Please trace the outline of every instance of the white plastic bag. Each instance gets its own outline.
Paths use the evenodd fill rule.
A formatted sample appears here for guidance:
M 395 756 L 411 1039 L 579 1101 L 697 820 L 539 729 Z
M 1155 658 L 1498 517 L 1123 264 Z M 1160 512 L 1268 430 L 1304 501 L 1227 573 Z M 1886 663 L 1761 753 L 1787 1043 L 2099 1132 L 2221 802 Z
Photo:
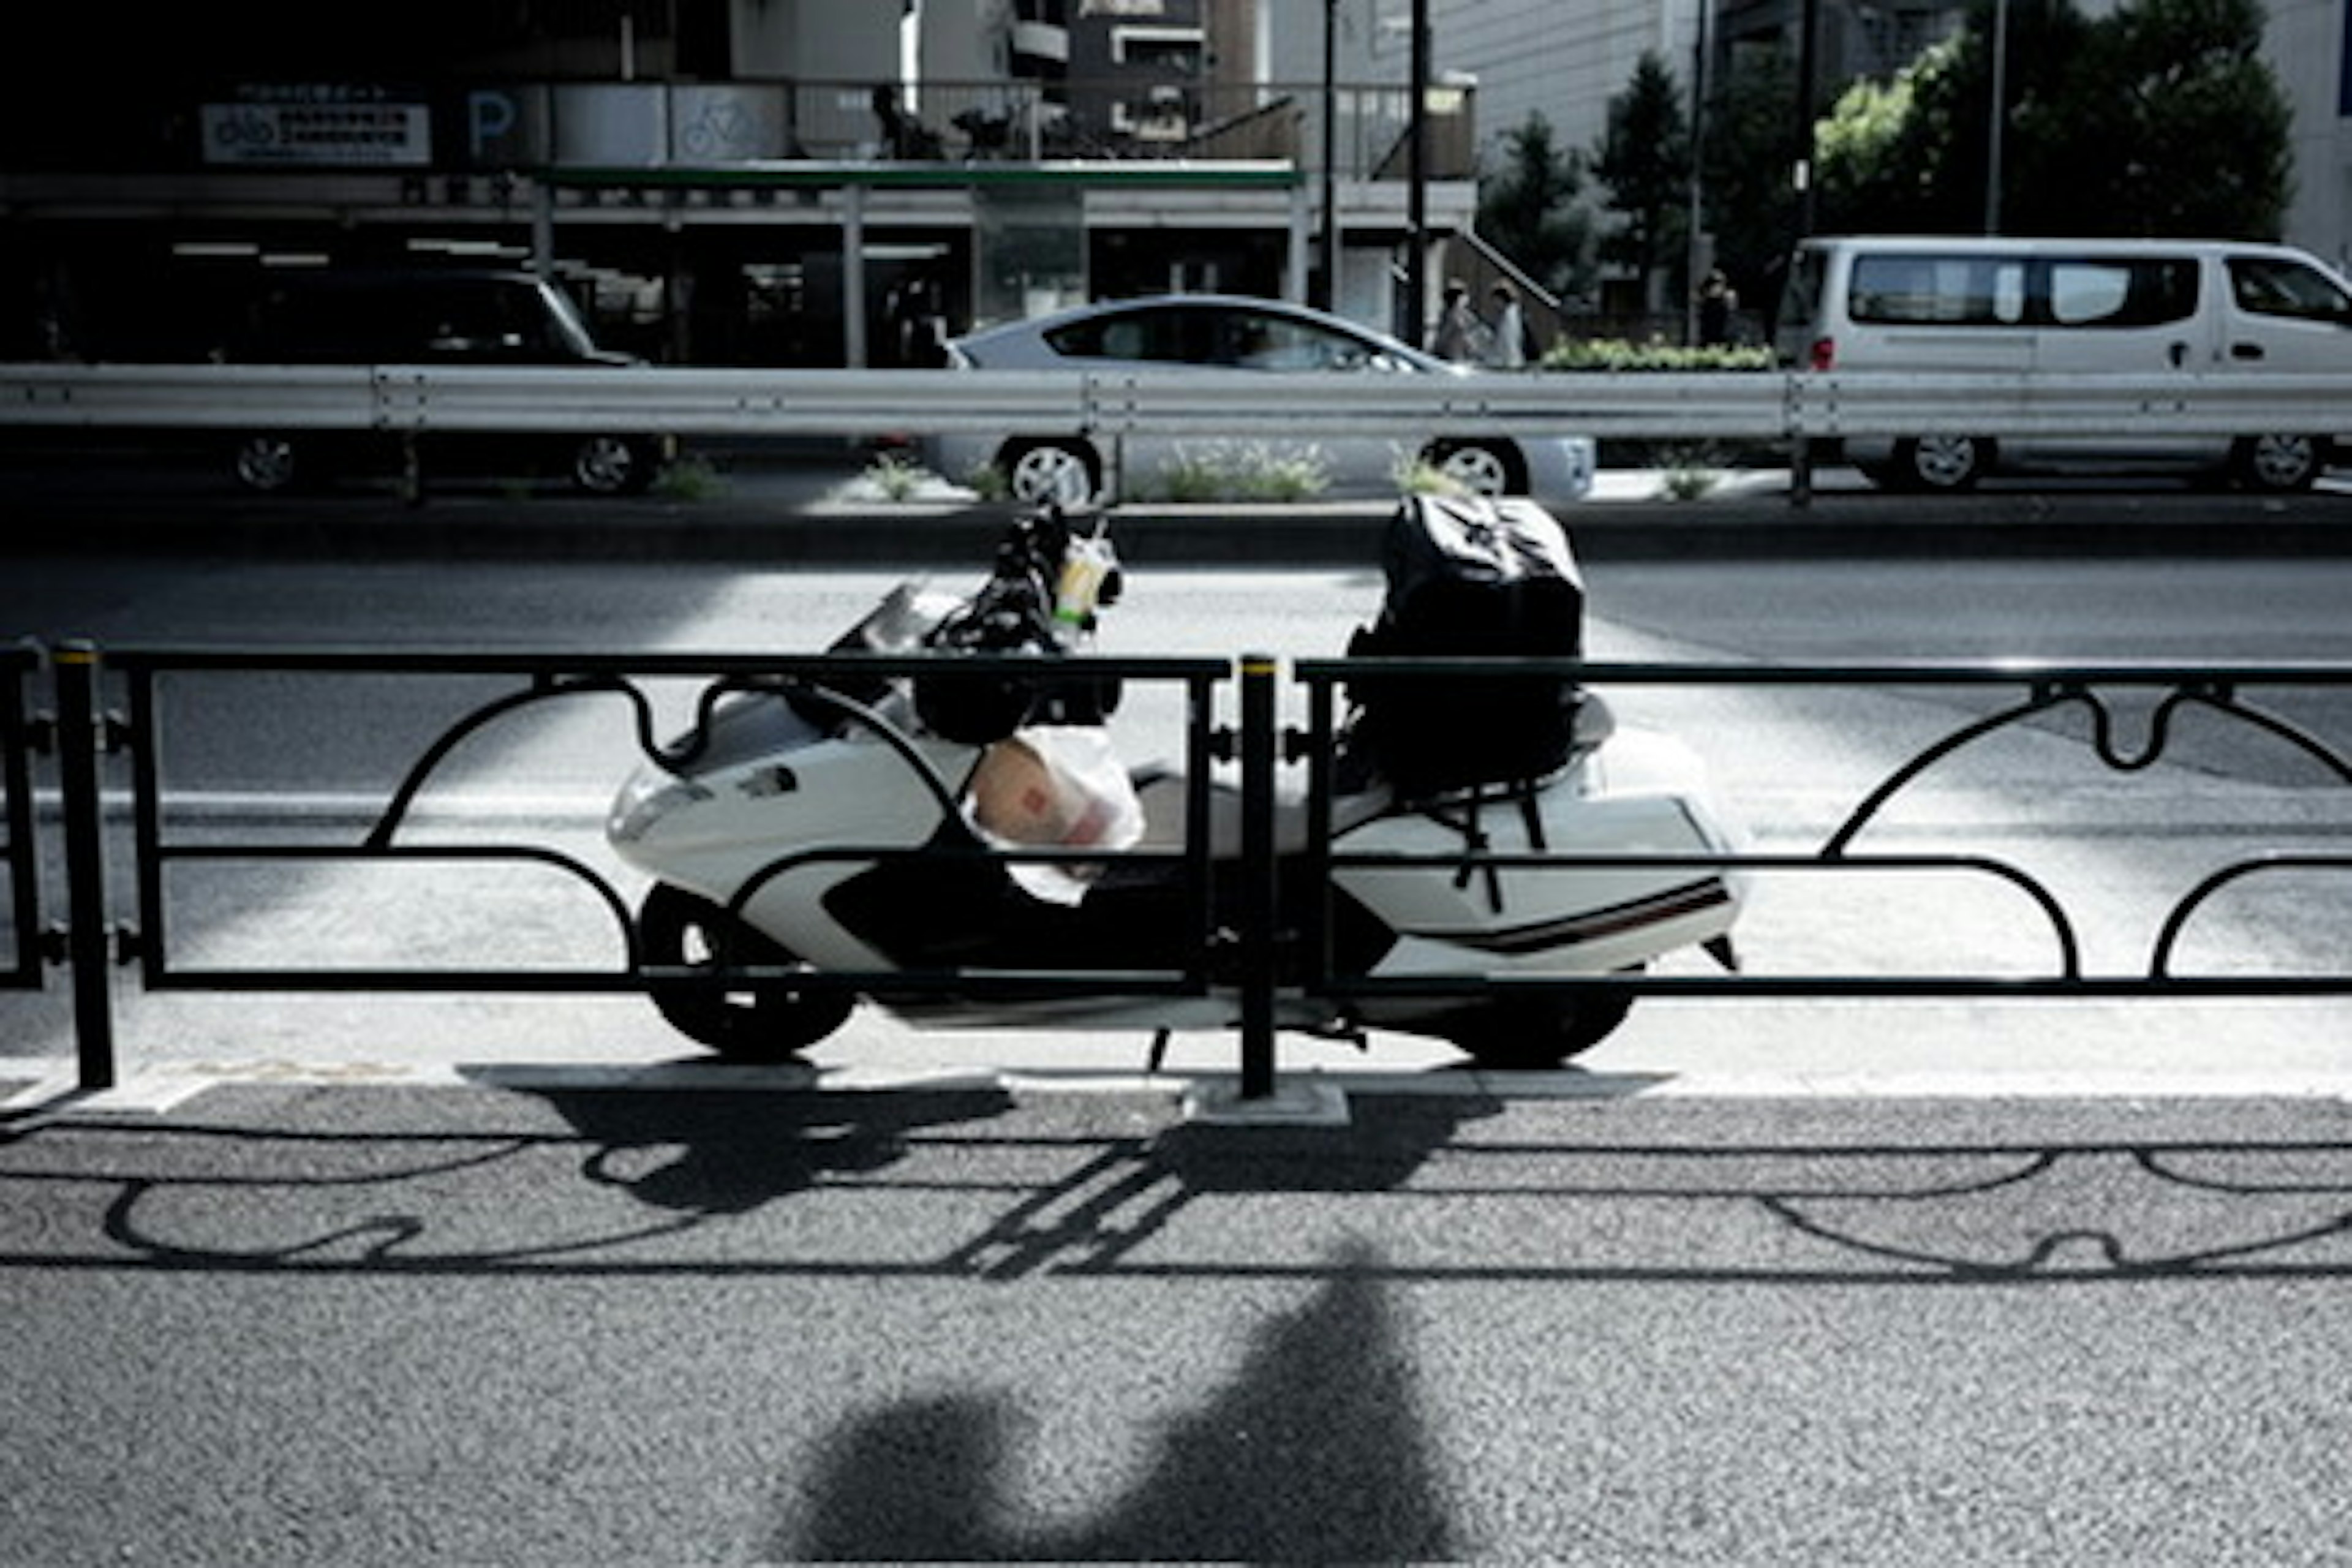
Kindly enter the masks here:
M 1101 726 L 1027 726 L 987 748 L 970 783 L 968 810 L 970 820 L 987 840 L 1006 847 L 1125 849 L 1140 840 L 1145 826 L 1142 807 L 1129 774 Z M 1015 863 L 1007 867 L 1012 877 L 1035 897 L 1064 905 L 1078 904 L 1101 867 L 1090 863 Z

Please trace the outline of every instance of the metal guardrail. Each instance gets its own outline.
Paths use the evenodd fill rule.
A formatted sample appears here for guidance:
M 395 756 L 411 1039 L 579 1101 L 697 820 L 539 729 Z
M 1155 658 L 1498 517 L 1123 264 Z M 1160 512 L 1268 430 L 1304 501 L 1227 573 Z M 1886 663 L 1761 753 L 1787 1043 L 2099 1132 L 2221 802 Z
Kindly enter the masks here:
M 2227 436 L 2266 432 L 2352 435 L 2352 374 L 1993 375 L 1794 372 L 1362 374 L 1201 370 L 1174 372 L 746 370 L 659 367 L 76 365 L 0 363 L 0 426 L 535 432 L 603 427 L 683 437 L 1088 432 L 1107 436 L 1362 436 L 1535 435 L 1796 441 L 1954 430 L 1997 437 L 2013 433 Z
M 940 658 L 656 655 L 586 658 L 572 654 L 276 653 L 68 647 L 50 659 L 58 706 L 53 727 L 6 694 L 33 670 L 24 649 L 0 663 L 0 758 L 7 759 L 8 840 L 19 950 L 39 912 L 30 895 L 34 847 L 27 759 L 53 730 L 68 887 L 68 924 L 41 952 L 70 970 L 82 1083 L 103 1089 L 116 1075 L 110 984 L 117 965 L 132 965 L 152 991 L 614 992 L 787 980 L 802 987 L 987 994 L 1004 991 L 1190 995 L 1229 987 L 1239 999 L 1241 1092 L 1260 1098 L 1274 1091 L 1276 994 L 1289 984 L 1331 997 L 1607 988 L 1692 996 L 2189 998 L 2352 994 L 2352 963 L 2287 974 L 2190 974 L 2177 971 L 2181 939 L 2226 891 L 2282 873 L 2352 873 L 2352 853 L 2296 851 L 2241 856 L 2203 878 L 2169 910 L 2141 973 L 2086 973 L 2078 921 L 2052 889 L 2017 867 L 1979 853 L 1862 853 L 1855 841 L 1905 790 L 1946 760 L 1996 733 L 2070 710 L 2088 717 L 2091 752 L 2112 772 L 2137 773 L 2165 759 L 2177 717 L 2192 708 L 2250 727 L 2352 789 L 2352 754 L 2244 697 L 2248 689 L 2352 689 L 2352 667 L 2303 664 L 2220 666 L 1963 664 L 1782 667 L 1455 659 L 1298 660 L 1290 670 L 1308 701 L 1305 732 L 1281 727 L 1276 659 L 1087 658 L 1072 675 L 1179 682 L 1187 691 L 1188 849 L 1160 855 L 1184 863 L 1201 942 L 1196 958 L 1175 969 L 807 973 L 751 967 L 694 971 L 649 968 L 624 899 L 605 875 L 562 851 L 533 844 L 411 845 L 401 837 L 415 801 L 461 743 L 506 718 L 557 701 L 598 697 L 625 704 L 645 755 L 663 757 L 645 681 L 700 681 L 693 734 L 726 694 L 940 670 Z M 1937 689 L 2011 693 L 2009 704 L 1959 723 L 1885 776 L 1812 853 L 1696 855 L 1499 855 L 1472 841 L 1432 857 L 1362 856 L 1335 848 L 1329 828 L 1339 689 L 1362 680 L 1473 678 L 1553 673 L 1588 687 Z M 1312 885 L 1327 885 L 1332 866 L 1432 864 L 1461 876 L 1535 864 L 1558 869 L 1634 864 L 1801 878 L 1930 871 L 1993 879 L 2025 896 L 2047 925 L 2053 958 L 2043 973 L 1991 974 L 1738 974 L 1498 980 L 1474 973 L 1380 981 L 1335 965 L 1325 937 L 1330 921 L 1319 900 L 1301 912 L 1280 902 L 1274 829 L 1276 772 L 1286 754 L 1307 763 Z M 618 962 L 599 969 L 209 966 L 180 962 L 167 872 L 173 866 L 235 862 L 530 863 L 577 880 L 614 920 Z M 175 836 L 169 823 L 163 712 L 166 682 L 250 674 L 497 678 L 510 688 L 458 713 L 394 787 L 357 843 L 289 843 L 280 837 Z M 1239 757 L 1244 831 L 1237 900 L 1223 908 L 1213 899 L 1204 831 L 1212 761 Z M 127 752 L 135 923 L 116 922 L 109 902 L 105 858 L 121 837 L 110 816 L 102 761 Z M 2140 747 L 2121 744 L 2110 688 L 2156 696 Z M 828 846 L 822 858 L 874 860 L 939 854 L 901 846 Z M 950 666 L 960 674 L 1038 673 L 1034 659 L 965 658 Z M 1239 728 L 1217 727 L 1215 697 L 1237 683 Z M 128 717 L 113 717 L 101 699 L 110 688 L 127 693 Z M 1035 851 L 1020 858 L 1100 858 L 1100 852 Z M 753 883 L 795 863 L 781 856 Z

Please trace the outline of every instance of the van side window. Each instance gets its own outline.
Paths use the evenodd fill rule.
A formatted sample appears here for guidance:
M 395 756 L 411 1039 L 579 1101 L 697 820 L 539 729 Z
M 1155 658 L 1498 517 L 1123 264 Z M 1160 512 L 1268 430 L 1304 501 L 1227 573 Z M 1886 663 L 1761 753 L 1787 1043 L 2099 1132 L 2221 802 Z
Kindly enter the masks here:
M 2198 268 L 2193 258 L 2081 259 L 2063 258 L 2050 263 L 2048 283 L 2050 320 L 2061 326 L 2127 328 L 2162 325 L 2187 319 L 2196 309 Z
M 2352 324 L 2352 299 L 2324 275 L 2302 264 L 2265 258 L 2233 258 L 2228 263 L 2233 296 L 2239 308 L 2251 313 L 2297 318 Z
M 1849 314 L 1857 321 L 1895 325 L 1953 325 L 1996 326 L 2021 324 L 2025 312 L 2025 265 L 2019 258 L 1928 255 L 1878 255 L 1855 258 L 1849 286 Z

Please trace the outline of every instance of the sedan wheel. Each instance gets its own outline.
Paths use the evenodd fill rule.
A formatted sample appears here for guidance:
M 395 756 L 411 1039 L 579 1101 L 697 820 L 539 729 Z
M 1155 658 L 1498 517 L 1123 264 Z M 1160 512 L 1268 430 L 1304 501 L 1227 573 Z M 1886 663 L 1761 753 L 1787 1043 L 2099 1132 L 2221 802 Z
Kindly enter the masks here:
M 1491 498 L 1523 492 L 1526 485 L 1515 455 L 1506 447 L 1472 443 L 1443 446 L 1433 449 L 1432 464 L 1440 473 L 1473 495 Z
M 2309 436 L 2269 435 L 2244 438 L 2233 449 L 2233 467 L 2240 480 L 2249 489 L 2270 493 L 2288 493 L 2308 489 L 2316 479 L 2326 458 L 2324 443 Z
M 621 495 L 639 493 L 651 485 L 655 466 L 650 450 L 639 442 L 620 436 L 601 435 L 586 438 L 572 451 L 572 478 L 577 489 L 596 495 Z
M 1100 485 L 1099 464 L 1090 447 L 1078 442 L 1049 441 L 1009 446 L 1003 459 L 1012 497 L 1025 506 L 1051 502 L 1075 509 L 1091 504 Z
M 234 472 L 241 483 L 256 492 L 273 494 L 293 489 L 306 470 L 299 448 L 290 437 L 273 434 L 260 434 L 246 437 L 234 451 Z

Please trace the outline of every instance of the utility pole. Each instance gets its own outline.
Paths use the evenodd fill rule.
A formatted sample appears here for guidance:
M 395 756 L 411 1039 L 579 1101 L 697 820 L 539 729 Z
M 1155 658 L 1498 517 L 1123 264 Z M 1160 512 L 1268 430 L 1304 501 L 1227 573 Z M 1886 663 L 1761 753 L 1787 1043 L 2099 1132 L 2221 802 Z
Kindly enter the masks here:
M 1322 204 L 1320 216 L 1321 265 L 1313 303 L 1327 310 L 1334 309 L 1338 294 L 1339 240 L 1338 237 L 1339 163 L 1336 144 L 1336 17 L 1339 0 L 1326 0 L 1322 58 L 1321 151 L 1322 154 Z
M 1698 291 L 1702 262 L 1712 258 L 1704 255 L 1703 228 L 1705 216 L 1704 172 L 1708 128 L 1707 98 L 1709 89 L 1710 16 L 1714 0 L 1701 0 L 1698 11 L 1696 37 L 1693 49 L 1691 132 L 1689 160 L 1685 285 L 1685 342 L 1695 343 L 1697 340 Z
M 1402 334 L 1409 343 L 1421 347 L 1426 341 L 1427 277 L 1427 91 L 1431 75 L 1429 0 L 1412 0 L 1411 21 L 1409 135 L 1408 151 L 1409 210 L 1408 216 L 1407 299 Z
M 1817 147 L 1815 106 L 1819 17 L 1819 0 L 1801 0 L 1798 66 L 1798 91 L 1792 176 L 1797 191 L 1797 238 L 1811 235 L 1815 223 L 1814 163 Z
M 1984 232 L 1990 237 L 2002 232 L 2003 124 L 2005 117 L 2008 0 L 1996 0 L 1992 36 L 1987 171 L 1984 207 Z
M 1797 118 L 1793 176 L 1797 188 L 1796 238 L 1801 239 L 1812 234 L 1816 217 L 1813 169 L 1817 142 L 1815 114 L 1816 37 L 1819 24 L 1819 0 L 1802 0 L 1800 26 Z M 1801 436 L 1792 442 L 1790 493 L 1792 506 L 1809 507 L 1813 494 L 1813 458 L 1810 438 Z

